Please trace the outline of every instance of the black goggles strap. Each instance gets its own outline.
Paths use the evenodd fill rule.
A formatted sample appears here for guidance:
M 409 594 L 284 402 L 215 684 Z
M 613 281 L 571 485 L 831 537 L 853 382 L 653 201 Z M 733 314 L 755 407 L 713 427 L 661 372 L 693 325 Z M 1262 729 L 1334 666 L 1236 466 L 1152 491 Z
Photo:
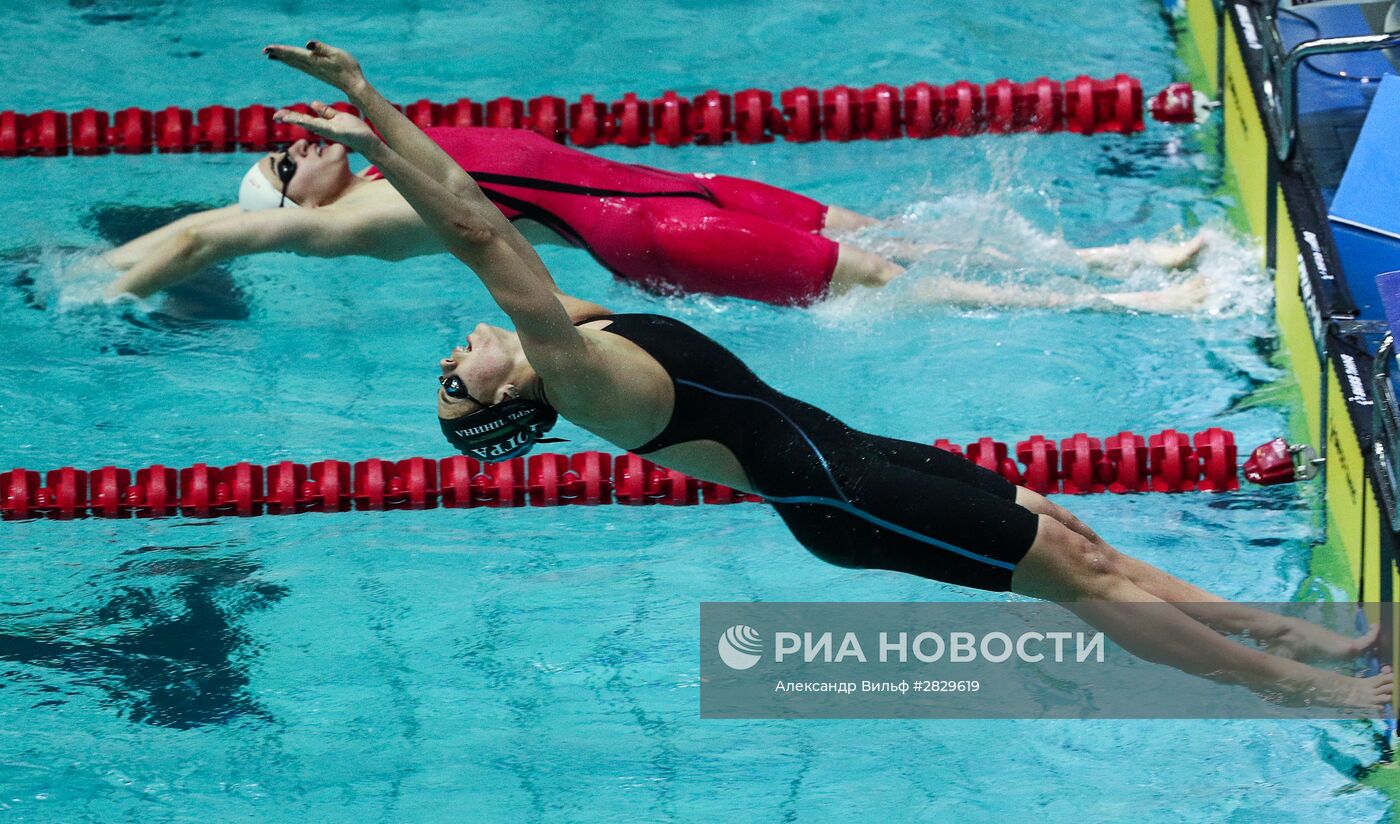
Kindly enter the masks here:
M 276 170 L 278 178 L 282 185 L 278 209 L 284 207 L 287 194 L 286 194 L 290 181 L 294 176 L 297 170 L 297 165 L 290 157 L 290 150 L 288 150 L 276 164 Z

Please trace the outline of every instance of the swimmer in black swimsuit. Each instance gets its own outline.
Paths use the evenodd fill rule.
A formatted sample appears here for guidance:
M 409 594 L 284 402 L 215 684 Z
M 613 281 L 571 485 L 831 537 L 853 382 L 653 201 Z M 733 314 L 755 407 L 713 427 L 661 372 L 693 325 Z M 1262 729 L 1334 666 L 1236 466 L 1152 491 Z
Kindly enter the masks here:
M 1389 700 L 1393 679 L 1388 668 L 1373 678 L 1353 678 L 1300 663 L 1294 658 L 1352 658 L 1376 641 L 1375 631 L 1350 639 L 1307 623 L 1234 605 L 1115 550 L 1067 511 L 1035 493 L 936 448 L 856 432 L 823 411 L 777 392 L 717 342 L 677 320 L 654 315 L 619 315 L 562 293 L 530 246 L 449 156 L 366 85 L 351 57 L 337 50 L 317 45 L 313 51 L 278 46 L 280 60 L 340 87 L 356 86 L 384 140 L 353 116 L 314 103 L 315 117 L 282 110 L 277 117 L 357 149 L 373 162 L 456 256 L 469 266 L 516 325 L 517 332 L 481 324 L 441 362 L 438 413 L 445 436 L 464 453 L 489 461 L 525 454 L 561 415 L 601 437 L 674 470 L 765 496 L 805 548 L 829 562 L 845 566 L 889 569 L 986 590 L 1013 592 L 1065 603 L 1130 651 L 1189 672 L 1303 701 L 1377 711 Z M 1159 622 L 1142 626 L 1143 614 L 1106 609 L 1108 603 L 1163 601 L 1178 608 L 1150 612 Z M 1287 658 L 1236 643 L 1219 634 L 1247 632 Z
M 742 466 L 742 488 L 761 494 L 778 512 L 800 542 L 816 555 L 837 566 L 890 569 L 986 590 L 1011 590 L 1012 572 L 1035 540 L 1038 518 L 1029 510 L 1015 504 L 1016 487 L 1000 476 L 935 447 L 857 432 L 820 409 L 775 391 L 725 348 L 687 325 L 662 315 L 608 315 L 603 330 L 634 343 L 667 371 L 674 395 L 670 420 L 656 436 L 629 451 L 650 456 L 669 467 L 666 449 L 689 443 L 715 442 Z

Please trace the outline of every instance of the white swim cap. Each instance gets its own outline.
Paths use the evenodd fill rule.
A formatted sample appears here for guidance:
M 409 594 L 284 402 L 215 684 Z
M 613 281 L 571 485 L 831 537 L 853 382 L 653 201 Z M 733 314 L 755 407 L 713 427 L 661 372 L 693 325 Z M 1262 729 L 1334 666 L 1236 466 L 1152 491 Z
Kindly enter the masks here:
M 252 165 L 244 176 L 239 187 L 238 204 L 244 212 L 251 212 L 276 208 L 283 202 L 282 194 L 261 170 L 258 161 Z M 287 198 L 283 205 L 292 208 L 300 208 L 292 199 Z

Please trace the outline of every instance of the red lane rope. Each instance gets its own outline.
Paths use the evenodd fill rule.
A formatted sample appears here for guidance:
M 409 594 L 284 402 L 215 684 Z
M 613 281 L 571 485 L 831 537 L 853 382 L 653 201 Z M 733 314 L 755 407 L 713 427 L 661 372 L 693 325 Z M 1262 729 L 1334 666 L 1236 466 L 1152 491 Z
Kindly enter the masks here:
M 877 140 L 1026 132 L 1131 133 L 1143 130 L 1143 91 L 1138 79 L 1120 74 L 1099 81 L 1083 75 L 1062 83 L 1042 77 L 1024 84 L 1003 79 L 981 86 L 965 81 L 942 86 L 921 82 L 899 88 L 885 83 L 863 88 L 840 85 L 822 90 L 799 86 L 778 93 L 750 88 L 729 95 L 713 90 L 689 99 L 670 91 L 649 101 L 630 93 L 608 104 L 586 94 L 574 103 L 548 94 L 525 101 L 504 96 L 483 103 L 466 98 L 444 104 L 423 99 L 401 108 L 418 126 L 484 126 L 531 129 L 555 141 L 585 147 L 612 144 L 635 147 L 654 143 L 667 146 L 767 143 L 779 136 L 790 142 Z M 264 152 L 303 139 L 320 139 L 301 128 L 271 121 L 277 107 L 255 104 L 238 110 L 217 104 L 193 110 L 171 106 L 156 112 L 130 107 L 110 113 L 89 108 L 71 114 L 50 110 L 29 114 L 0 110 L 0 157 L 119 154 L 247 151 Z M 1190 122 L 1190 92 L 1187 84 L 1175 84 L 1152 101 L 1152 116 L 1170 122 Z M 287 107 L 309 113 L 305 103 Z M 335 107 L 355 111 L 347 102 Z
M 108 466 L 91 472 L 65 467 L 45 473 L 19 468 L 0 474 L 0 516 L 5 520 L 187 516 L 200 518 L 373 510 L 623 504 L 672 506 L 758 502 L 761 498 L 665 469 L 637 455 L 585 452 L 572 455 L 544 454 L 497 463 L 481 463 L 461 455 L 437 460 L 416 457 L 394 462 L 373 458 L 352 464 L 334 459 L 305 465 L 287 461 L 267 466 L 244 462 L 218 468 L 202 463 L 179 469 L 156 465 L 134 471 Z M 940 439 L 934 445 L 962 456 L 1017 483 L 1043 493 L 1230 491 L 1238 489 L 1235 437 L 1225 429 L 1211 428 L 1190 436 L 1172 429 L 1145 437 L 1125 430 L 1102 440 L 1080 433 L 1057 442 L 1035 434 L 1014 447 L 985 436 L 963 448 Z

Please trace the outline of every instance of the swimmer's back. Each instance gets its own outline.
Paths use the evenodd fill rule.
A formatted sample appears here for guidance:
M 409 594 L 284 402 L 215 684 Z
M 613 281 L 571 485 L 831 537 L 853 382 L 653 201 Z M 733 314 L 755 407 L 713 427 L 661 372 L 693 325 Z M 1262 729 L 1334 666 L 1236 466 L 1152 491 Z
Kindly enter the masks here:
M 501 176 L 519 178 L 521 183 L 553 182 L 595 191 L 600 197 L 605 193 L 650 196 L 661 194 L 679 194 L 709 199 L 710 195 L 699 178 L 610 160 L 561 145 L 529 130 L 494 128 L 430 127 L 423 131 L 484 186 L 510 183 L 493 177 Z M 365 175 L 378 178 L 377 169 L 370 168 Z

